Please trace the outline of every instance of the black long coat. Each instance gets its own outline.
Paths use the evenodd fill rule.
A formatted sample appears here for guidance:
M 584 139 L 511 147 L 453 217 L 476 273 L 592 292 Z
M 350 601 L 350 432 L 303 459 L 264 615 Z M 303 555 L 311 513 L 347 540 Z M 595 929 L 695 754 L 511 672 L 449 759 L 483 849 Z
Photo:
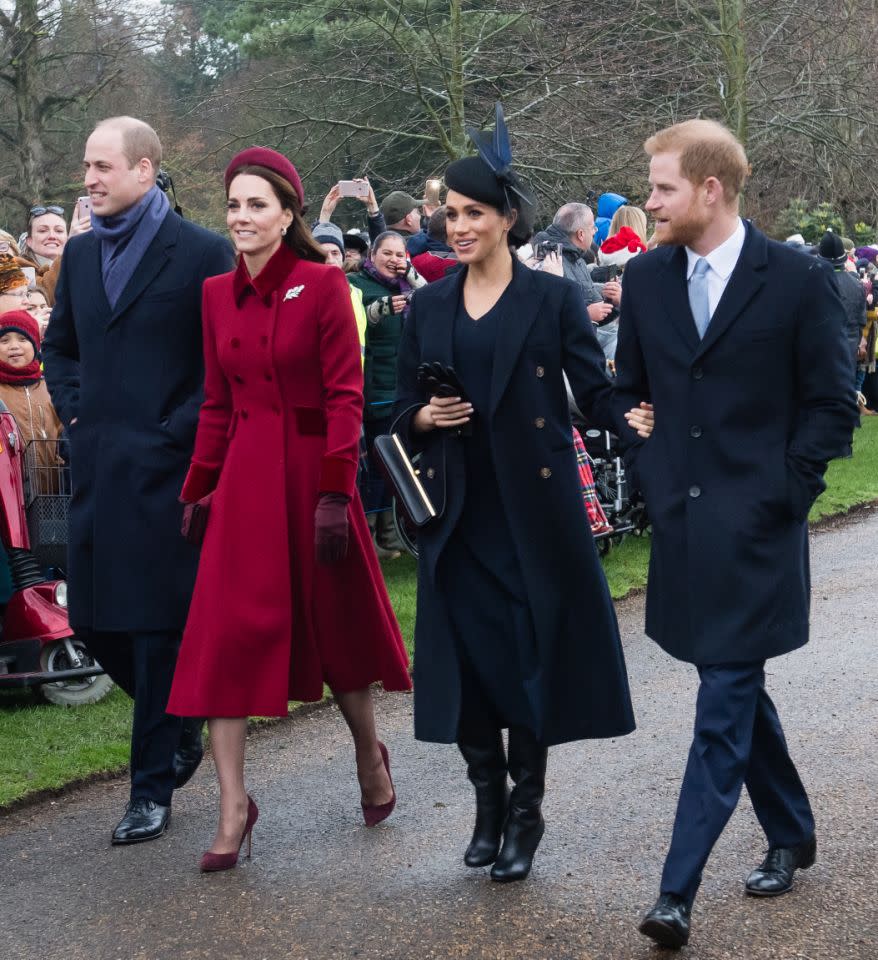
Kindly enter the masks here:
M 627 734 L 635 727 L 615 613 L 584 509 L 573 447 L 567 397 L 561 370 L 566 371 L 579 406 L 595 421 L 616 425 L 611 386 L 604 372 L 604 360 L 576 286 L 568 280 L 529 270 L 516 262 L 506 309 L 500 320 L 491 387 L 490 434 L 499 487 L 525 586 L 536 634 L 538 670 L 527 682 L 537 721 L 537 734 L 546 744 Z M 415 449 L 422 449 L 421 477 L 442 515 L 419 531 L 419 562 L 414 674 L 416 737 L 428 741 L 453 742 L 457 735 L 461 696 L 460 677 L 454 638 L 436 575 L 438 560 L 460 516 L 466 494 L 463 452 L 459 438 L 446 431 L 412 434 L 410 418 L 427 399 L 417 384 L 416 369 L 423 360 L 453 364 L 453 322 L 466 273 L 464 269 L 416 292 L 400 343 L 398 413 L 401 431 Z
M 825 486 L 823 476 L 828 460 L 848 452 L 856 419 L 849 354 L 844 333 L 844 314 L 831 269 L 824 263 L 770 240 L 748 223 L 744 247 L 702 342 L 698 336 L 688 302 L 685 247 L 665 247 L 633 259 L 626 268 L 616 361 L 619 396 L 628 405 L 647 397 L 655 404 L 656 428 L 649 440 L 637 442 L 626 457 L 645 496 L 653 529 L 645 631 L 671 655 L 696 665 L 756 661 L 785 653 L 807 643 L 810 593 L 807 518 L 811 504 Z
M 113 309 L 103 290 L 99 239 L 91 233 L 71 239 L 64 251 L 54 307 L 43 348 L 46 379 L 56 408 L 69 433 L 74 491 L 70 511 L 68 567 L 70 620 L 74 628 L 113 631 L 177 630 L 184 627 L 199 555 L 180 535 L 182 508 L 178 501 L 192 451 L 203 387 L 201 289 L 204 278 L 233 269 L 233 252 L 227 240 L 182 219 L 171 210 Z

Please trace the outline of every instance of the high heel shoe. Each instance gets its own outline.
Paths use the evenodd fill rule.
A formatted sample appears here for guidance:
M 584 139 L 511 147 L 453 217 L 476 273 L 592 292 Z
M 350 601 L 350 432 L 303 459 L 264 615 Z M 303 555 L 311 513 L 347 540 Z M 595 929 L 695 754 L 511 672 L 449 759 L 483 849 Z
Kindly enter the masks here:
M 203 854 L 200 863 L 200 872 L 217 872 L 234 868 L 237 864 L 242 846 L 246 839 L 248 843 L 248 848 L 246 856 L 250 857 L 252 853 L 252 832 L 259 815 L 258 807 L 248 794 L 248 808 L 246 822 L 237 851 L 226 853 L 215 853 L 208 851 Z
M 388 751 L 383 743 L 379 742 L 379 747 L 387 774 L 391 784 L 392 796 L 387 803 L 376 805 L 368 805 L 361 800 L 361 804 L 364 820 L 367 827 L 373 827 L 390 816 L 396 805 L 397 798 L 390 770 Z

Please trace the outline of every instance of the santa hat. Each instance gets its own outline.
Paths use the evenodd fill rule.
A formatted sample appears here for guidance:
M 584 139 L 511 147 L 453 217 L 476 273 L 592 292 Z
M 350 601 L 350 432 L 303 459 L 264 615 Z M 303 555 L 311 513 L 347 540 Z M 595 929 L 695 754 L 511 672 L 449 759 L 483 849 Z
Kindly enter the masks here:
M 598 258 L 600 265 L 623 265 L 640 252 L 645 252 L 647 248 L 637 233 L 631 227 L 623 226 L 618 232 L 604 241 L 599 250 Z

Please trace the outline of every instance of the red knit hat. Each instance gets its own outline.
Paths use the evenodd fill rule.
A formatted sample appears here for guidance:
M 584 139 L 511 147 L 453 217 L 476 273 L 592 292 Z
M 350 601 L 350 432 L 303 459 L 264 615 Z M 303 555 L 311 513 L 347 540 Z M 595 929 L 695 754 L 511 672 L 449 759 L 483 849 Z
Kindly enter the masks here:
M 631 227 L 622 226 L 616 234 L 606 239 L 600 247 L 601 252 L 611 254 L 625 249 L 632 254 L 639 252 L 645 252 L 647 248 L 636 232 Z
M 300 206 L 304 207 L 304 193 L 301 179 L 294 165 L 283 155 L 269 148 L 254 146 L 240 152 L 231 160 L 226 169 L 224 179 L 226 193 L 228 193 L 231 183 L 237 171 L 246 166 L 261 166 L 277 174 L 288 182 L 298 197 Z
M 11 331 L 20 333 L 29 339 L 34 348 L 35 354 L 39 357 L 41 346 L 39 328 L 35 319 L 26 310 L 13 310 L 0 314 L 0 336 Z

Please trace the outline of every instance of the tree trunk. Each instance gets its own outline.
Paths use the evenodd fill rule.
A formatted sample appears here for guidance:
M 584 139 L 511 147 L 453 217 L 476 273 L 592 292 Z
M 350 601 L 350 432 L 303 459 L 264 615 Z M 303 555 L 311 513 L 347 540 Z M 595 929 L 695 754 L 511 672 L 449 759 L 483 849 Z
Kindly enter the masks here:
M 11 66 L 15 80 L 15 107 L 17 134 L 16 158 L 19 174 L 19 192 L 22 207 L 27 211 L 31 205 L 42 200 L 46 184 L 45 148 L 43 142 L 44 129 L 37 80 L 42 30 L 38 0 L 18 0 L 17 28 L 9 39 L 12 53 Z

